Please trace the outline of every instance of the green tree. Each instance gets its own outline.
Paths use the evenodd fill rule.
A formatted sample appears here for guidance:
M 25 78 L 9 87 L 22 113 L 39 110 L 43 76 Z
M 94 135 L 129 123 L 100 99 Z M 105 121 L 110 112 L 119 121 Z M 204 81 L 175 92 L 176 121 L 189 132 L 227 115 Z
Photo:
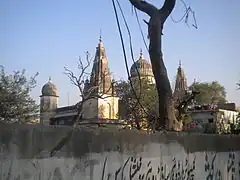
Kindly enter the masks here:
M 39 107 L 35 102 L 30 96 L 30 91 L 35 87 L 36 83 L 35 77 L 39 74 L 38 73 L 34 76 L 29 78 L 29 81 L 25 75 L 25 70 L 13 72 L 13 74 L 7 74 L 3 66 L 0 66 L 0 121 L 4 122 L 5 123 L 11 123 L 15 122 L 19 123 L 23 123 L 29 120 L 31 120 L 32 116 L 37 114 L 38 113 Z
M 197 91 L 200 93 L 196 96 L 195 100 L 197 105 L 212 104 L 221 104 L 226 102 L 226 92 L 224 86 L 223 86 L 216 81 L 214 81 L 210 83 L 204 82 L 203 83 L 197 82 L 193 83 L 190 87 L 191 90 Z
M 147 125 L 150 120 L 150 118 L 156 116 L 157 106 L 157 93 L 155 85 L 151 84 L 147 79 L 141 79 L 141 81 L 140 82 L 139 79 L 131 81 L 132 82 L 134 88 L 134 92 L 129 81 L 120 81 L 117 85 L 118 90 L 118 94 L 121 103 L 120 112 L 123 117 L 121 118 L 126 118 L 131 124 L 135 124 L 139 130 L 143 124 Z

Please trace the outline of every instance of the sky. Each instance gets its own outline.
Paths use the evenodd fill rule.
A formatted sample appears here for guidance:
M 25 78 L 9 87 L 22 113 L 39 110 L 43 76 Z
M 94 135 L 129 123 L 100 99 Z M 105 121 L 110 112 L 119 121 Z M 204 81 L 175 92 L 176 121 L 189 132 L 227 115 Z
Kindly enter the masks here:
M 89 51 L 93 57 L 101 31 L 104 46 L 105 46 L 110 69 L 115 79 L 127 79 L 127 74 L 121 44 L 111 0 L 68 0 L 43 0 L 39 1 L 27 0 L 0 0 L 0 64 L 6 68 L 6 71 L 10 73 L 16 70 L 26 69 L 27 76 L 33 75 L 37 72 L 39 72 L 37 79 L 37 87 L 30 93 L 39 104 L 39 98 L 42 86 L 47 83 L 50 75 L 53 83 L 57 86 L 59 93 L 59 106 L 64 106 L 75 103 L 80 99 L 78 89 L 71 84 L 68 78 L 64 73 L 64 65 L 77 73 L 77 63 L 79 55 L 84 59 L 85 52 Z M 178 23 L 173 22 L 172 18 L 178 21 L 185 12 L 180 0 L 177 0 L 176 7 L 172 13 L 172 17 L 168 19 L 164 27 L 163 44 L 163 52 L 165 64 L 167 68 L 170 81 L 173 84 L 180 59 L 181 60 L 190 86 L 194 79 L 201 82 L 210 82 L 216 80 L 226 88 L 228 101 L 240 105 L 240 91 L 237 91 L 236 83 L 240 78 L 240 13 L 239 9 L 240 5 L 240 0 L 203 0 L 199 1 L 191 0 L 184 0 L 195 11 L 198 29 L 192 28 L 193 18 L 189 15 L 189 27 L 184 22 Z M 128 0 L 120 0 L 121 4 L 131 32 L 134 54 L 136 61 L 139 57 L 140 50 L 142 47 L 144 56 L 147 60 L 149 58 L 140 33 L 136 18 L 132 12 L 131 6 Z M 142 20 L 149 20 L 147 16 L 139 11 L 139 16 L 144 35 L 147 36 L 147 26 Z M 125 46 L 129 48 L 129 38 L 122 20 L 121 23 L 124 35 Z M 148 0 L 158 7 L 162 6 L 163 0 Z M 128 50 L 128 62 L 129 68 L 133 63 Z

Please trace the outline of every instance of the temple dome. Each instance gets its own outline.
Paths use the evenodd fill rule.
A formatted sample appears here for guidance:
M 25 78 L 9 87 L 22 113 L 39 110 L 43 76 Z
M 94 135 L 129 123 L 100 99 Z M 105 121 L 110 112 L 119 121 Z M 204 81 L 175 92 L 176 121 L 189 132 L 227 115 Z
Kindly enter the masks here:
M 54 85 L 51 81 L 51 79 L 49 79 L 49 83 L 48 81 L 42 88 L 42 92 L 41 90 L 42 94 L 42 96 L 58 96 L 58 91 L 56 87 L 56 85 Z
M 132 77 L 136 77 L 138 76 L 138 72 L 141 77 L 146 76 L 154 76 L 152 71 L 152 67 L 150 63 L 146 60 L 144 58 L 142 54 L 142 51 L 140 54 L 139 60 L 137 60 L 132 66 L 130 70 L 131 76 Z

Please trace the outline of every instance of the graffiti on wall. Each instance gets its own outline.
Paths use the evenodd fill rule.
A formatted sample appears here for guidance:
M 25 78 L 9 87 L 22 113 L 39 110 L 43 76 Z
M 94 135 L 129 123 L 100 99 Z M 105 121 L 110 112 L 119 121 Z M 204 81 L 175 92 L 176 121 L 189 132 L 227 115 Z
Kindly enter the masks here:
M 146 164 L 142 162 L 142 157 L 129 157 L 124 163 L 123 165 L 118 168 L 115 172 L 111 173 L 106 173 L 107 158 L 106 157 L 103 166 L 103 168 L 101 180 L 108 180 L 112 179 L 117 180 L 119 179 L 124 180 L 136 180 L 134 179 L 143 180 L 167 180 L 169 179 L 174 180 L 183 179 L 194 180 L 194 172 L 196 167 L 195 164 L 196 157 L 194 157 L 194 159 L 190 162 L 187 157 L 184 162 L 179 160 L 177 162 L 176 158 L 173 158 L 171 167 L 169 170 L 167 165 L 163 163 L 161 163 L 157 166 L 153 166 L 151 160 L 146 163 Z
M 228 153 L 228 157 L 225 156 L 223 166 L 219 164 L 218 160 L 222 161 L 223 156 L 221 154 L 213 153 L 204 153 L 203 159 L 199 159 L 199 156 L 194 156 L 194 154 L 189 155 L 187 154 L 186 158 L 179 160 L 175 157 L 166 163 L 158 158 L 150 160 L 139 156 L 128 157 L 127 159 L 120 164 L 111 161 L 111 157 L 106 157 L 102 163 L 94 162 L 91 167 L 89 163 L 85 165 L 82 160 L 75 164 L 71 164 L 75 161 L 69 161 L 60 165 L 55 164 L 53 168 L 49 169 L 41 169 L 46 166 L 40 165 L 44 162 L 40 159 L 35 162 L 31 161 L 31 166 L 34 166 L 35 171 L 28 166 L 23 165 L 21 171 L 20 169 L 16 172 L 13 167 L 13 162 L 11 162 L 9 168 L 2 166 L 5 170 L 1 169 L 0 177 L 3 179 L 23 179 L 38 179 L 36 180 L 49 179 L 67 180 L 74 179 L 84 179 L 86 175 L 92 180 L 196 180 L 200 179 L 207 180 L 239 180 L 240 174 L 240 162 L 239 155 L 232 151 Z M 92 174 L 81 174 L 88 168 L 93 169 Z M 87 163 L 93 160 L 86 159 Z
M 211 161 L 209 156 L 206 152 L 205 154 L 205 164 L 204 168 L 206 173 L 207 173 L 206 178 L 206 180 L 222 180 L 224 179 L 223 170 L 222 170 L 217 166 L 215 162 L 217 154 L 216 153 L 212 156 Z M 223 162 L 226 164 L 227 168 L 226 177 L 230 180 L 238 180 L 239 177 L 240 179 L 240 160 L 235 159 L 236 154 L 232 151 L 228 153 L 228 158 L 227 162 Z
M 178 160 L 174 157 L 170 166 L 163 162 L 156 166 L 156 165 L 152 166 L 152 161 L 150 161 L 143 163 L 142 157 L 130 157 L 125 161 L 123 165 L 119 167 L 116 171 L 111 173 L 106 171 L 107 161 L 107 157 L 105 158 L 102 169 L 102 173 L 101 180 L 136 180 L 134 179 L 141 180 L 195 180 L 196 169 L 200 170 L 203 179 L 208 180 L 223 180 L 225 176 L 230 180 L 237 180 L 240 176 L 240 160 L 236 161 L 234 151 L 229 153 L 228 161 L 224 163 L 227 167 L 227 172 L 224 172 L 224 169 L 221 169 L 216 162 L 217 153 L 211 156 L 209 153 L 205 153 L 204 167 L 196 167 L 196 155 L 190 162 L 188 156 L 183 160 Z

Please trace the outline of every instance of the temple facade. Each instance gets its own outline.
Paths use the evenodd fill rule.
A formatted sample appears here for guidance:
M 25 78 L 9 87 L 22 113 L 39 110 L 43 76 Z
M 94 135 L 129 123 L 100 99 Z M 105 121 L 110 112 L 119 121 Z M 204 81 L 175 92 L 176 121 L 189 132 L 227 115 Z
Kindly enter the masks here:
M 83 118 L 86 119 L 96 118 L 97 119 L 118 119 L 118 98 L 116 95 L 116 85 L 115 80 L 111 79 L 111 74 L 109 69 L 108 64 L 106 53 L 101 37 L 100 38 L 99 43 L 96 49 L 96 52 L 91 74 L 90 81 L 86 79 L 84 91 L 85 95 L 85 96 L 102 97 L 100 98 L 92 98 L 88 100 L 83 103 Z
M 101 37 L 100 38 L 97 48 L 96 49 L 95 57 L 90 78 L 85 80 L 84 93 L 83 95 L 87 100 L 78 103 L 82 103 L 82 119 L 86 120 L 99 119 L 108 119 L 113 120 L 118 119 L 118 98 L 116 95 L 116 83 L 111 77 L 110 71 L 108 65 L 106 53 Z M 40 123 L 44 125 L 54 124 L 63 125 L 72 125 L 79 111 L 75 105 L 58 108 L 58 92 L 56 87 L 49 78 L 49 82 L 44 85 L 42 89 L 42 93 L 40 97 Z M 92 98 L 87 98 L 91 96 Z

